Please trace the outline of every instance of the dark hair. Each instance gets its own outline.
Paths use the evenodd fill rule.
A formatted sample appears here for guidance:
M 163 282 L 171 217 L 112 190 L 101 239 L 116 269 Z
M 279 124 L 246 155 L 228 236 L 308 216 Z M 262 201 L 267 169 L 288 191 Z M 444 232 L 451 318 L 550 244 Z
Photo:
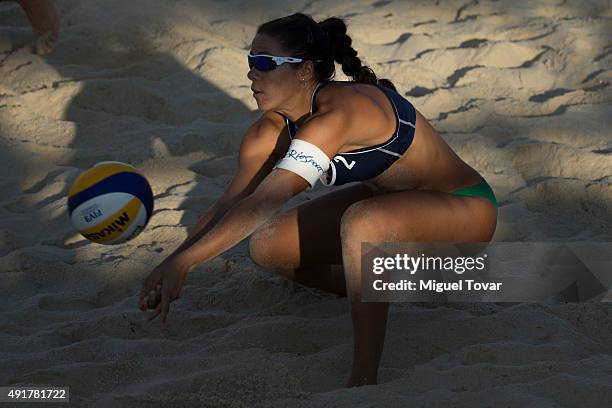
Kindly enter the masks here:
M 363 83 L 378 84 L 396 90 L 392 82 L 386 79 L 378 79 L 370 67 L 362 65 L 361 59 L 357 57 L 358 52 L 351 47 L 352 39 L 346 34 L 347 30 L 345 22 L 341 18 L 332 17 L 318 23 L 309 16 L 301 13 L 296 13 L 291 15 L 266 22 L 257 28 L 257 34 L 264 34 L 275 38 L 291 56 L 304 57 L 313 61 L 317 81 L 332 79 L 335 75 L 335 68 L 334 61 L 341 65 L 344 73 L 352 78 L 354 82 Z

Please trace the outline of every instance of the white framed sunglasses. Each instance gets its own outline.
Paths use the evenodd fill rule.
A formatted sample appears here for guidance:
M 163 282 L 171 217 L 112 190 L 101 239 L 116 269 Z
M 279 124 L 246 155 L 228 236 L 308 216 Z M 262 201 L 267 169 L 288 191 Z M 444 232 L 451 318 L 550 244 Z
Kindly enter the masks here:
M 265 72 L 274 70 L 279 66 L 285 63 L 300 63 L 306 60 L 302 58 L 292 57 L 287 57 L 277 56 L 265 54 L 257 54 L 253 55 L 249 49 L 248 56 L 248 60 L 249 68 L 255 67 L 259 71 Z

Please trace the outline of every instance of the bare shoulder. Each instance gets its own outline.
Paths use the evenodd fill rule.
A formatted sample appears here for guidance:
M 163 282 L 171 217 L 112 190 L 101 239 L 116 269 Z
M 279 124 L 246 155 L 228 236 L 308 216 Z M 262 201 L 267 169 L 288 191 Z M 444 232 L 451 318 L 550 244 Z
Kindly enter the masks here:
M 335 109 L 347 110 L 351 108 L 351 106 L 355 104 L 356 98 L 359 98 L 360 96 L 353 84 L 341 82 L 333 82 L 326 85 L 317 93 L 316 100 L 316 105 L 320 110 Z
M 315 145 L 325 153 L 328 157 L 332 157 L 344 147 L 353 131 L 354 123 L 350 122 L 354 115 L 354 110 L 346 104 L 353 104 L 346 99 L 351 99 L 352 90 L 339 87 L 332 83 L 317 91 L 316 100 L 317 110 L 304 121 L 297 134 L 297 138 L 308 142 Z
M 259 119 L 252 124 L 247 134 L 247 136 L 260 139 L 266 139 L 278 137 L 285 127 L 285 123 L 281 115 L 274 112 L 265 112 Z
M 380 89 L 374 85 L 348 82 L 334 82 L 325 86 L 317 93 L 316 104 L 319 109 L 324 111 L 331 110 L 342 111 L 351 116 L 352 120 L 367 122 L 371 121 L 378 111 L 383 112 L 381 101 L 384 105 L 389 100 Z
M 241 148 L 242 153 L 248 153 L 249 151 L 270 152 L 282 150 L 283 145 L 289 145 L 283 142 L 282 134 L 286 132 L 284 120 L 280 115 L 274 112 L 266 112 L 249 127 L 242 141 Z
M 344 82 L 335 82 L 327 85 L 318 92 L 316 99 L 316 104 L 320 112 L 337 112 L 345 118 L 344 129 L 351 135 L 346 141 L 348 147 L 355 148 L 375 144 L 378 139 L 386 140 L 393 130 L 395 125 L 393 108 L 384 92 L 375 86 L 367 84 Z

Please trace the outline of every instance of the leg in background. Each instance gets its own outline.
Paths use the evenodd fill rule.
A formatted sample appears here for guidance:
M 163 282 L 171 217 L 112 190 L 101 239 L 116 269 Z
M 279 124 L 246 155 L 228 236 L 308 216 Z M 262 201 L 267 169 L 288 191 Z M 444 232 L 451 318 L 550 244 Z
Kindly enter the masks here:
M 37 38 L 36 51 L 39 54 L 45 54 L 50 52 L 53 48 L 58 38 L 60 25 L 59 14 L 51 0 L 16 0 L 25 12 L 31 24 L 34 34 Z

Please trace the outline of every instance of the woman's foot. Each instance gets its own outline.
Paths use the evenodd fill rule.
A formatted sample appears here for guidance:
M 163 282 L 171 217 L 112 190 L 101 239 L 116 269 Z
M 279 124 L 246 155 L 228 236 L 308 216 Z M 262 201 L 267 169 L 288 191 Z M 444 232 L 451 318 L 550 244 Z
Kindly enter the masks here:
M 347 382 L 345 386 L 345 388 L 359 387 L 361 386 L 372 385 L 376 385 L 377 381 L 374 380 L 372 381 L 365 378 L 356 379 L 350 378 Z
M 357 387 L 368 385 L 377 385 L 377 378 L 376 374 L 365 374 L 357 372 L 353 370 L 345 386 L 346 388 Z
M 36 53 L 42 55 L 50 52 L 53 48 L 58 38 L 60 25 L 58 12 L 51 0 L 17 0 L 25 12 L 31 24 L 34 34 L 37 38 L 36 47 Z

